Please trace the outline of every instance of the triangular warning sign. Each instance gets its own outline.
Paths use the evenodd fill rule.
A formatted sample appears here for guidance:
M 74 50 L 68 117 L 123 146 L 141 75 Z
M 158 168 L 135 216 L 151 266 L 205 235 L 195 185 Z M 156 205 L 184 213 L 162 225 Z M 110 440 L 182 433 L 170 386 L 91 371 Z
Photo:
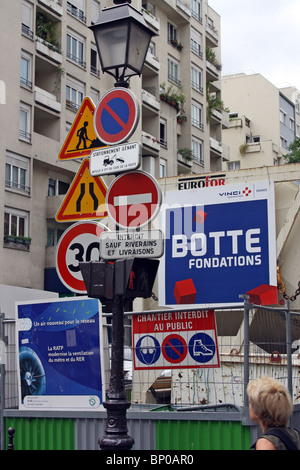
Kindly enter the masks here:
M 106 146 L 98 138 L 95 132 L 94 125 L 94 117 L 95 107 L 92 101 L 88 96 L 83 101 L 78 112 L 61 150 L 58 156 L 59 160 L 67 160 L 89 156 L 92 150 Z
M 82 164 L 69 189 L 61 206 L 56 215 L 57 222 L 64 222 L 105 218 L 108 215 L 106 209 L 105 201 L 107 190 L 107 188 L 101 177 L 94 177 L 90 175 L 89 166 L 89 159 L 85 159 Z

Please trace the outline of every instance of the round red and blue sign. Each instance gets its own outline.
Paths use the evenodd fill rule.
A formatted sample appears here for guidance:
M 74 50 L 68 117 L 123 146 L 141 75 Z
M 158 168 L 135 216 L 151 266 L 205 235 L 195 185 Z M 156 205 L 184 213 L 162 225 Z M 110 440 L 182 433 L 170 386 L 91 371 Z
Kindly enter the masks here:
M 138 123 L 139 117 L 139 105 L 135 97 L 131 91 L 125 88 L 116 88 L 107 92 L 100 100 L 95 111 L 94 118 L 94 125 L 95 131 L 99 139 L 104 143 L 108 145 L 112 145 L 121 143 L 127 140 L 134 132 Z

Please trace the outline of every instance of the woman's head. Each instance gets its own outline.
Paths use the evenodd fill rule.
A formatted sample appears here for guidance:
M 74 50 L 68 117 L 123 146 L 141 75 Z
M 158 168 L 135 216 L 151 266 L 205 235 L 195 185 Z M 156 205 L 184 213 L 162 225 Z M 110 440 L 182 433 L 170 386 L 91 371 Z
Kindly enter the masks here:
M 247 393 L 249 398 L 249 403 L 256 418 L 260 419 L 262 423 L 265 427 L 276 426 L 283 426 L 287 425 L 290 415 L 292 414 L 293 408 L 292 400 L 289 393 L 286 388 L 277 381 L 269 377 L 262 377 L 249 382 L 247 389 Z

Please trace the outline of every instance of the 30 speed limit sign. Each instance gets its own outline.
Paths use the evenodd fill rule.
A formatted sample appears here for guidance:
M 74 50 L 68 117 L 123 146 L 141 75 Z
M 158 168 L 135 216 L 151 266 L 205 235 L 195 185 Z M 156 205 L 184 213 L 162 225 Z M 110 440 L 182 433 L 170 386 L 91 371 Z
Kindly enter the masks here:
M 56 268 L 59 278 L 66 287 L 73 292 L 83 294 L 87 293 L 85 285 L 82 277 L 79 262 L 99 261 L 100 257 L 99 246 L 100 248 L 100 234 L 107 230 L 107 227 L 99 223 L 90 221 L 91 222 L 80 222 L 73 225 L 65 231 L 60 240 L 57 248 L 56 259 Z

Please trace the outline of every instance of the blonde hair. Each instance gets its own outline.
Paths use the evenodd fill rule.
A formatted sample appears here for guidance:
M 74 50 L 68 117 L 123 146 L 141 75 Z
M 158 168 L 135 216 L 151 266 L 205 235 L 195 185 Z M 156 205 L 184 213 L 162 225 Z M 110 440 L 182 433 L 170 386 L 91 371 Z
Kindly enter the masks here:
M 253 411 L 261 420 L 266 427 L 275 426 L 286 426 L 293 410 L 293 406 L 291 397 L 287 389 L 277 381 L 269 377 L 262 377 L 249 382 L 247 389 L 247 393 L 249 397 L 249 402 Z

